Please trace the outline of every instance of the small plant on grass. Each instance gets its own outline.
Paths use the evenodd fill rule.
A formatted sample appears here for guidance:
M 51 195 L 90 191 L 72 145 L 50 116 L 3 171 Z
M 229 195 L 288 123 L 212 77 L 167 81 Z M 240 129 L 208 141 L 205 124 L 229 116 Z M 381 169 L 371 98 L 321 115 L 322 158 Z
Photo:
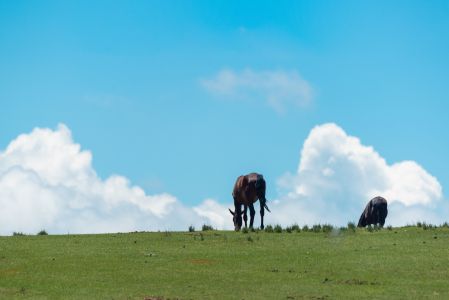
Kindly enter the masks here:
M 191 227 L 190 225 L 188 229 L 189 231 L 190 232 L 195 232 L 195 228 L 192 224 Z
M 392 226 L 390 225 L 386 227 L 388 228 L 387 229 L 390 231 L 392 231 Z
M 37 235 L 48 235 L 48 233 L 44 230 L 42 230 L 38 232 Z
M 274 232 L 278 233 L 282 233 L 282 229 L 281 225 L 277 224 L 274 228 Z
M 253 242 L 253 240 L 251 236 L 248 236 L 247 239 L 248 242 Z
M 369 224 L 366 228 L 367 231 L 369 232 L 373 232 L 374 231 L 374 227 L 370 225 Z
M 307 232 L 309 231 L 309 229 L 308 225 L 304 225 L 302 229 L 302 231 Z
M 242 228 L 242 233 L 247 234 L 249 231 L 247 227 L 243 227 L 245 228 Z
M 213 230 L 213 227 L 209 225 L 204 224 L 202 227 L 202 231 L 206 231 Z
M 267 225 L 265 228 L 265 232 L 269 233 L 273 233 L 274 229 L 273 231 L 273 226 L 271 225 Z

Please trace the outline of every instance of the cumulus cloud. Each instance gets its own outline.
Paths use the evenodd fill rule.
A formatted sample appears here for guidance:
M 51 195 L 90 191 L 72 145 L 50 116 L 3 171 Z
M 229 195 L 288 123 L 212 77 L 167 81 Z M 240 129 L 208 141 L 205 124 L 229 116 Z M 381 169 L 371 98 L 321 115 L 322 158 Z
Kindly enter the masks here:
M 138 230 L 186 230 L 190 224 L 198 228 L 206 222 L 219 229 L 232 229 L 232 222 L 227 207 L 212 199 L 205 199 L 199 206 L 187 207 L 173 195 L 166 193 L 150 195 L 138 186 L 133 185 L 125 176 L 112 175 L 105 179 L 99 178 L 92 166 L 92 154 L 73 141 L 71 131 L 61 123 L 56 129 L 36 128 L 30 133 L 21 135 L 11 142 L 4 151 L 0 152 L 0 235 L 6 235 L 16 231 L 35 233 L 42 229 L 55 233 L 79 233 L 122 232 Z M 404 161 L 390 164 L 372 147 L 363 145 L 359 139 L 349 135 L 337 125 L 330 123 L 314 127 L 303 144 L 297 170 L 294 174 L 286 174 L 276 181 L 280 196 L 268 203 L 272 213 L 265 213 L 266 224 L 279 223 L 283 225 L 325 223 L 343 225 L 350 221 L 357 221 L 367 201 L 378 194 L 384 196 L 389 201 L 389 213 L 386 224 L 405 225 L 420 221 L 443 223 L 449 212 L 449 207 L 443 199 L 442 187 L 436 178 L 415 161 Z M 259 224 L 259 217 L 257 213 L 255 224 Z
M 284 112 L 290 106 L 296 106 L 303 107 L 307 105 L 312 101 L 313 95 L 313 90 L 311 86 L 307 81 L 303 79 L 297 71 L 255 71 L 248 69 L 238 72 L 229 69 L 225 69 L 218 72 L 214 78 L 206 79 L 202 79 L 201 83 L 204 88 L 213 93 L 218 95 L 242 99 L 251 98 L 259 98 L 265 101 L 278 112 Z
M 79 144 L 75 143 L 67 126 L 60 124 L 56 130 L 36 127 L 30 134 L 22 134 L 10 143 L 4 151 L 0 153 L 0 234 L 10 234 L 14 231 L 21 231 L 31 233 L 44 229 L 52 233 L 85 233 L 145 230 L 185 229 L 190 225 L 198 226 L 207 223 L 219 228 L 231 228 L 231 218 L 224 219 L 225 210 L 212 200 L 208 199 L 196 208 L 186 207 L 174 196 L 167 193 L 148 195 L 139 186 L 133 186 L 125 176 L 113 175 L 104 180 L 98 176 L 92 166 L 92 155 L 90 151 L 82 150 Z
M 276 213 L 269 217 L 270 221 L 288 224 L 294 222 L 310 224 L 320 222 L 327 222 L 335 224 L 346 224 L 349 220 L 357 221 L 367 201 L 375 196 L 380 195 L 384 196 L 389 202 L 390 212 L 386 222 L 395 225 L 403 225 L 422 220 L 426 220 L 430 222 L 439 222 L 443 220 L 437 212 L 446 207 L 446 203 L 442 199 L 442 188 L 438 180 L 416 162 L 412 161 L 403 161 L 389 165 L 384 158 L 371 147 L 363 145 L 359 139 L 349 135 L 341 128 L 334 123 L 319 125 L 312 129 L 301 150 L 299 165 L 296 174 L 287 174 L 278 180 L 278 186 L 281 191 L 281 196 L 275 201 L 273 209 Z

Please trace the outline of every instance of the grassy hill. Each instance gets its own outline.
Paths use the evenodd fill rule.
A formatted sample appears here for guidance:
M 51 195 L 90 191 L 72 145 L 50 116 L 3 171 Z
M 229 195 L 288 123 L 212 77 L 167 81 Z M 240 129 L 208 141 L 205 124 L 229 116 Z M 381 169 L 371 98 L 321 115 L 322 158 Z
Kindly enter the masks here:
M 385 299 L 397 298 L 404 299 L 449 298 L 449 229 L 445 227 L 426 229 L 416 227 L 403 227 L 370 232 L 364 229 L 324 232 L 285 232 L 280 233 L 254 232 L 247 233 L 222 231 L 137 233 L 94 235 L 22 236 L 0 237 L 0 299 L 24 298 L 39 299 L 336 299 L 358 299 L 362 298 Z

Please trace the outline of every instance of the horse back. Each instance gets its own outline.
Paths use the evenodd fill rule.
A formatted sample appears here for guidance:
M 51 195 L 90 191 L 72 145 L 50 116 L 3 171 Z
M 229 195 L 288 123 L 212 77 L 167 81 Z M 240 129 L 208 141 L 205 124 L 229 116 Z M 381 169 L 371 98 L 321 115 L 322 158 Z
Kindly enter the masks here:
M 249 173 L 251 174 L 239 176 L 236 181 L 233 191 L 232 195 L 236 204 L 249 205 L 257 201 L 256 182 L 260 179 L 260 175 L 256 173 Z

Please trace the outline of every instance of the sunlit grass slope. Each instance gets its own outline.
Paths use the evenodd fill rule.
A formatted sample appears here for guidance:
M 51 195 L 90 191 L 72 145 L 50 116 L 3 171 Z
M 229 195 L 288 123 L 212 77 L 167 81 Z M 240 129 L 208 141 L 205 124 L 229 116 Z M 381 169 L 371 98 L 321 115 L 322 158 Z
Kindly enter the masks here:
M 381 299 L 440 298 L 449 299 L 449 228 L 433 228 L 426 230 L 416 227 L 403 227 L 370 232 L 364 229 L 326 232 L 255 232 L 241 233 L 220 231 L 136 233 L 98 235 L 22 236 L 0 237 L 0 299 L 225 299 L 355 299 L 366 298 Z

